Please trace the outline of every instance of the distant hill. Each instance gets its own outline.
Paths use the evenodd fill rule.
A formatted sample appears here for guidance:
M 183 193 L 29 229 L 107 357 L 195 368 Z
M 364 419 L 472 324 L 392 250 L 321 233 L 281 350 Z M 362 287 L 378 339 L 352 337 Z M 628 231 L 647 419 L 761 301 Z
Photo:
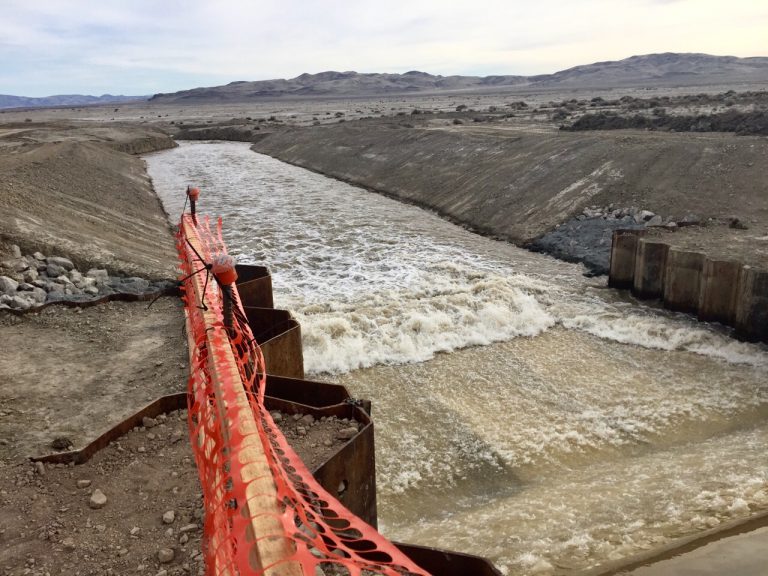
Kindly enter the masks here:
M 578 66 L 548 75 L 534 76 L 529 79 L 535 85 L 569 87 L 678 86 L 718 85 L 748 83 L 768 83 L 768 57 L 741 58 L 730 56 L 717 56 L 693 53 L 664 53 L 634 56 L 618 61 L 610 61 Z
M 168 94 L 158 94 L 152 97 L 151 101 L 165 102 L 174 101 L 240 101 L 249 99 L 288 96 L 298 97 L 307 96 L 365 95 L 400 94 L 418 92 L 431 92 L 447 90 L 464 90 L 474 88 L 492 86 L 510 86 L 527 83 L 525 76 L 494 76 L 484 77 L 432 75 L 424 72 L 412 71 L 401 74 L 344 72 L 329 71 L 316 74 L 303 74 L 295 78 L 258 81 L 238 81 L 223 86 L 199 88 Z
M 148 96 L 133 96 L 113 95 L 107 94 L 100 96 L 95 96 L 74 94 L 72 95 L 57 95 L 45 97 L 30 97 L 7 95 L 0 95 L 0 109 L 13 108 L 47 107 L 64 106 L 81 106 L 86 105 L 116 103 L 143 100 L 147 100 Z
M 316 74 L 303 74 L 295 78 L 258 81 L 238 81 L 222 86 L 198 88 L 172 93 L 154 95 L 149 101 L 161 103 L 177 102 L 204 103 L 247 101 L 253 99 L 283 97 L 340 96 L 366 96 L 423 92 L 462 91 L 495 88 L 514 90 L 518 88 L 596 88 L 642 86 L 692 86 L 742 84 L 768 84 L 768 57 L 743 58 L 683 53 L 665 53 L 629 57 L 619 61 L 601 62 L 579 66 L 551 74 L 532 76 L 503 75 L 482 77 L 468 76 L 444 76 L 415 71 L 399 74 L 344 72 L 329 71 Z

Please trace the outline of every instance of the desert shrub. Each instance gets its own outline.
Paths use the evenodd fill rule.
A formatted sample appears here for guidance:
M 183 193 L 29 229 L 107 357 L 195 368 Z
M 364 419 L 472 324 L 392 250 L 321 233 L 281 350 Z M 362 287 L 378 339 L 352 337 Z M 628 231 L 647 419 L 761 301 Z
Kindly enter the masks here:
M 768 135 L 768 114 L 764 111 L 742 112 L 729 110 L 718 114 L 687 116 L 671 116 L 666 114 L 650 117 L 640 115 L 628 116 L 621 116 L 612 112 L 604 112 L 593 114 L 587 114 L 577 119 L 569 126 L 561 126 L 562 130 L 573 131 L 596 130 L 631 129 L 666 130 L 680 132 L 733 132 L 739 135 Z

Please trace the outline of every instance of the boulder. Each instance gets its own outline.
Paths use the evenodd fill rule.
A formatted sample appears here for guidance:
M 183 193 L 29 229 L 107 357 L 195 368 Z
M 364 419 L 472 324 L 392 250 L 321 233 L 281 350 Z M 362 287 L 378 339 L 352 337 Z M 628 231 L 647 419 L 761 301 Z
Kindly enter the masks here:
M 652 212 L 647 210 L 642 210 L 635 213 L 634 217 L 636 222 L 639 223 L 647 222 L 656 215 Z
M 84 289 L 88 287 L 95 287 L 97 281 L 93 278 L 87 277 L 81 277 L 81 279 L 74 284 L 79 288 Z
M 21 296 L 13 296 L 9 303 L 10 307 L 16 309 L 20 310 L 24 310 L 28 309 L 33 306 L 33 302 L 29 299 L 25 298 Z
M 32 298 L 36 304 L 41 304 L 45 302 L 47 298 L 47 294 L 45 290 L 41 288 L 37 287 L 33 287 L 32 291 L 29 294 Z
M 646 226 L 649 227 L 663 226 L 663 220 L 661 216 L 659 215 L 655 215 L 646 222 Z
M 48 277 L 55 278 L 63 276 L 66 277 L 67 269 L 64 267 L 52 262 L 49 262 L 46 267 L 46 273 Z
M 33 255 L 34 259 L 38 261 L 42 261 L 44 262 L 46 258 L 43 254 L 39 252 L 35 252 Z
M 31 267 L 23 272 L 24 281 L 30 283 L 38 279 L 39 275 L 36 267 Z
M 20 258 L 22 257 L 22 253 L 20 247 L 17 245 L 11 245 L 11 251 L 14 258 Z
M 110 279 L 110 283 L 117 292 L 125 292 L 139 294 L 148 290 L 149 282 L 145 279 L 137 277 L 130 277 L 125 279 L 115 278 Z
M 49 266 L 52 264 L 59 266 L 63 268 L 67 271 L 74 269 L 74 264 L 70 260 L 66 258 L 54 256 L 46 257 L 46 262 Z
M 0 276 L 0 294 L 15 294 L 18 288 L 19 283 L 11 278 L 7 276 Z
M 21 258 L 4 261 L 2 263 L 2 268 L 14 272 L 22 272 L 28 268 L 29 268 L 29 264 L 26 259 L 27 258 Z
M 691 213 L 684 216 L 679 222 L 678 220 L 678 225 L 682 226 L 699 225 L 701 222 L 701 218 Z
M 167 563 L 173 561 L 175 555 L 175 551 L 170 548 L 161 548 L 157 553 L 158 562 L 162 564 Z
M 107 270 L 101 269 L 90 269 L 86 272 L 86 276 L 95 280 L 97 284 L 101 284 L 107 281 L 109 277 Z
M 337 431 L 336 436 L 337 439 L 345 440 L 349 440 L 353 438 L 358 432 L 357 427 L 347 427 L 341 429 Z

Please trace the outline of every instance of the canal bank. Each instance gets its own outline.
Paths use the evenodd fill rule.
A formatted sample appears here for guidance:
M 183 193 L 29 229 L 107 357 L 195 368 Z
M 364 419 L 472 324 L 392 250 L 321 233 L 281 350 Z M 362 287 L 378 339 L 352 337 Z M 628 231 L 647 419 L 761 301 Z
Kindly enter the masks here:
M 442 126 L 421 115 L 406 118 L 362 120 L 307 128 L 285 128 L 260 137 L 252 147 L 257 152 L 428 208 L 473 229 L 520 244 L 527 243 L 592 206 L 634 206 L 679 219 L 692 212 L 705 221 L 708 217 L 735 217 L 753 227 L 768 226 L 768 169 L 763 161 L 768 153 L 767 139 L 715 133 L 704 135 L 626 131 L 616 132 L 565 133 L 550 127 Z

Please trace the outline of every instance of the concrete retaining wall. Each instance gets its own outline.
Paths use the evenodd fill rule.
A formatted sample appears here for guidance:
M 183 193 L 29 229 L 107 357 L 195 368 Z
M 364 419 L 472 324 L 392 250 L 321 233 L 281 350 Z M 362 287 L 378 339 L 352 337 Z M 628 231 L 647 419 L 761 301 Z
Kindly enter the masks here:
M 670 309 L 696 314 L 701 321 L 716 321 L 734 327 L 736 336 L 749 341 L 768 341 L 768 271 L 758 270 L 737 262 L 711 259 L 704 254 L 671 247 L 661 240 L 644 238 L 644 230 L 616 230 L 613 236 L 609 281 L 609 287 L 628 288 L 639 298 L 660 299 Z

